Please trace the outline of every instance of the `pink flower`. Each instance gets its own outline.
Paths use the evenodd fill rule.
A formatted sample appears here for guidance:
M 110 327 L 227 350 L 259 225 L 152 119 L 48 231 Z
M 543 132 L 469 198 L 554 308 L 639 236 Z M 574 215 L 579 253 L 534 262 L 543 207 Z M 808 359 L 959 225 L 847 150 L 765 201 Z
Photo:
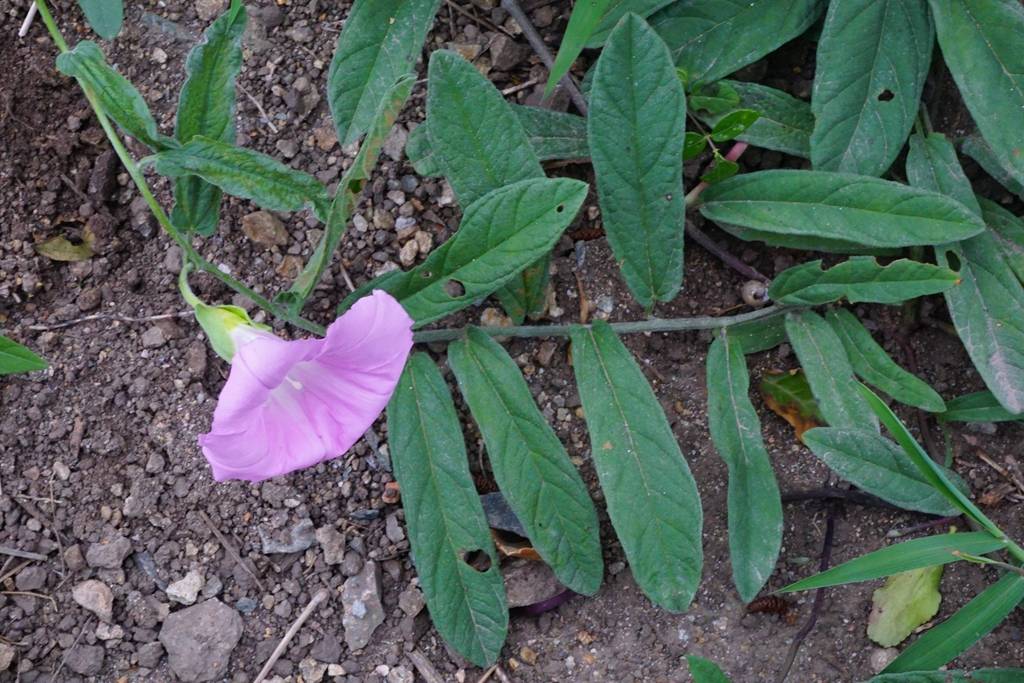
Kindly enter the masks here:
M 412 321 L 395 298 L 379 290 L 355 303 L 349 311 L 329 325 L 324 339 L 286 341 L 249 325 L 239 325 L 230 332 L 235 348 L 229 378 L 220 395 L 211 431 L 198 440 L 217 480 L 238 479 L 258 481 L 311 466 L 343 454 L 363 435 L 386 405 L 397 383 L 412 346 Z

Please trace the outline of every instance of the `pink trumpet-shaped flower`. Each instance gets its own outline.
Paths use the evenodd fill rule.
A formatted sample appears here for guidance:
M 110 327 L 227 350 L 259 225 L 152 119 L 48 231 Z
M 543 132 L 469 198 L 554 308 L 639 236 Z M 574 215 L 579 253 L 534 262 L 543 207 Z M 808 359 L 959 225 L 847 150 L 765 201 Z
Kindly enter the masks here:
M 394 298 L 379 290 L 355 303 L 352 308 L 329 326 L 324 339 L 288 341 L 244 324 L 231 330 L 235 348 L 229 378 L 220 395 L 210 433 L 200 436 L 200 445 L 217 481 L 232 479 L 258 481 L 309 467 L 344 453 L 363 435 L 386 405 L 397 383 L 412 346 L 411 318 Z

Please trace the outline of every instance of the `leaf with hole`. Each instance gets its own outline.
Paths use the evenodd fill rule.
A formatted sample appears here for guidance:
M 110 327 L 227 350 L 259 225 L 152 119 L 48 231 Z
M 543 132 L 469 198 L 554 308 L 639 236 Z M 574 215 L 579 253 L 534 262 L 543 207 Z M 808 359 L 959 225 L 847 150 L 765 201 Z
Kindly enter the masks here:
M 845 309 L 832 309 L 827 312 L 826 319 L 841 341 L 856 374 L 869 384 L 883 391 L 897 401 L 935 413 L 941 413 L 947 408 L 941 396 L 925 382 L 896 364 L 853 313 Z
M 877 176 L 884 174 L 902 149 L 912 126 L 931 61 L 934 32 L 926 0 L 837 0 L 830 3 L 819 41 L 811 105 L 816 122 L 811 139 L 811 159 L 814 169 Z
M 896 673 L 939 668 L 968 649 L 999 625 L 1024 598 L 1024 576 L 1008 572 L 942 623 L 931 628 L 907 648 L 884 669 L 883 673 Z
M 939 43 L 944 59 L 979 130 L 1003 168 L 1018 182 L 1024 182 L 1024 126 L 1008 123 L 1019 122 L 1024 106 L 1024 52 L 1020 48 L 1019 36 L 1024 34 L 1024 6 L 1017 2 L 1002 0 L 929 0 Z
M 788 372 L 767 372 L 762 379 L 759 390 L 767 407 L 784 419 L 794 428 L 797 437 L 801 442 L 806 431 L 822 425 L 824 420 L 802 369 Z M 785 327 L 783 323 L 781 341 L 785 341 Z
M 794 0 L 787 2 L 772 0 L 679 0 L 650 16 L 650 24 L 662 37 L 670 48 L 676 65 L 686 70 L 690 85 L 716 81 L 758 60 L 808 29 L 819 17 L 827 4 L 821 0 Z
M 327 97 L 340 143 L 344 146 L 354 142 L 371 129 L 377 112 L 389 98 L 394 84 L 405 75 L 413 71 L 441 0 L 357 0 L 353 5 L 338 40 L 336 49 L 328 72 Z
M 106 114 L 125 132 L 153 150 L 169 149 L 177 146 L 176 141 L 158 132 L 156 123 L 139 91 L 124 77 L 108 65 L 100 48 L 93 41 L 80 41 L 73 50 L 60 54 L 57 58 L 57 68 L 66 75 L 74 77 L 97 98 Z
M 760 113 L 751 109 L 735 109 L 722 117 L 716 122 L 710 134 L 711 139 L 717 142 L 725 142 L 737 138 L 753 125 L 760 117 Z
M 573 368 L 589 432 L 593 459 L 605 498 L 609 515 L 639 588 L 656 604 L 674 613 L 685 611 L 692 601 L 700 579 L 703 556 L 701 536 L 702 512 L 698 490 L 660 403 L 631 354 L 606 322 L 598 321 L 590 328 L 578 327 L 572 334 Z
M 122 26 L 124 13 L 123 0 L 77 0 L 79 5 L 91 28 L 104 39 L 112 39 L 118 34 Z
M 656 301 L 670 301 L 680 289 L 683 275 L 684 207 L 682 177 L 682 157 L 685 128 L 685 97 L 664 44 L 643 20 L 631 14 L 623 19 L 613 32 L 598 61 L 590 101 L 588 124 L 592 160 L 607 239 L 621 268 L 626 284 L 639 303 L 648 308 Z
M 774 279 L 769 289 L 769 297 L 778 303 L 788 305 L 818 305 L 845 299 L 852 303 L 863 302 L 895 304 L 911 299 L 948 290 L 958 283 L 958 274 L 950 269 L 906 259 L 900 259 L 883 266 L 873 257 L 853 257 L 826 270 L 822 269 L 822 260 L 811 261 L 785 270 Z
M 759 84 L 736 81 L 719 81 L 716 85 L 723 86 L 727 84 L 738 95 L 738 101 L 734 107 L 757 111 L 761 116 L 735 139 L 755 146 L 805 158 L 810 157 L 810 137 L 814 127 L 815 120 L 808 103 L 780 90 Z M 726 112 L 703 114 L 698 111 L 696 115 L 706 124 L 714 126 L 725 116 Z M 690 96 L 691 109 L 696 109 L 695 96 Z
M 712 441 L 716 450 L 728 466 L 728 533 L 733 582 L 742 600 L 747 603 L 755 598 L 774 569 L 782 543 L 783 517 L 780 496 L 774 472 L 761 433 L 761 424 L 749 397 L 749 376 L 742 346 L 729 332 L 724 331 L 712 344 L 707 357 L 708 422 Z
M 794 592 L 872 580 L 910 570 L 961 561 L 954 553 L 959 552 L 974 555 L 981 555 L 1001 550 L 1006 547 L 1006 541 L 982 532 L 966 532 L 968 533 L 942 534 L 907 541 L 879 549 L 782 588 L 780 592 Z
M 0 376 L 11 374 L 29 372 L 46 369 L 48 366 L 47 362 L 26 347 L 0 334 Z
M 936 416 L 941 422 L 993 422 L 1016 421 L 1024 420 L 1024 416 L 1009 413 L 990 391 L 980 391 L 955 398 L 946 403 L 946 411 Z
M 496 481 L 510 507 L 522 524 L 535 549 L 565 586 L 577 592 L 592 596 L 597 590 L 604 575 L 597 516 L 586 487 L 557 436 L 540 412 L 518 367 L 501 345 L 479 330 L 470 326 L 465 339 L 451 344 L 448 349 L 448 361 L 458 381 L 459 387 L 481 432 Z
M 433 361 L 424 353 L 415 353 L 410 359 L 386 410 L 393 471 L 400 486 L 413 559 L 432 620 L 436 628 L 454 649 L 478 666 L 486 666 L 497 660 L 508 629 L 508 614 L 502 578 L 485 516 L 470 474 L 463 436 L 448 387 Z M 490 563 L 483 572 L 469 563 L 470 553 L 481 553 Z
M 859 394 L 858 387 L 850 361 L 839 339 L 828 323 L 812 310 L 788 313 L 786 319 L 787 336 L 802 367 L 822 415 L 831 427 L 861 428 L 872 427 L 877 430 L 878 420 Z
M 793 170 L 770 170 L 743 174 L 709 188 L 703 194 L 702 214 L 717 223 L 744 227 L 763 232 L 790 236 L 811 237 L 882 248 L 935 244 L 967 238 L 979 233 L 985 228 L 980 218 L 960 203 L 936 192 L 910 187 L 891 181 L 839 173 Z
M 867 634 L 870 639 L 882 647 L 894 647 L 907 638 L 914 630 L 934 617 L 938 611 L 942 597 L 938 587 L 944 570 L 941 564 L 900 573 L 889 577 L 883 586 L 875 590 L 872 596 L 872 609 L 868 621 Z
M 838 475 L 866 492 L 901 508 L 943 516 L 956 514 L 957 508 L 927 481 L 900 447 L 871 429 L 819 427 L 804 433 L 804 442 L 813 453 Z
M 247 17 L 244 5 L 235 0 L 229 10 L 214 21 L 204 34 L 203 40 L 190 51 L 185 64 L 186 78 L 180 92 L 176 117 L 175 136 L 179 142 L 186 143 L 198 135 L 234 145 L 236 136 L 235 115 L 236 79 L 242 64 L 242 36 L 246 27 Z M 210 184 L 195 176 L 187 176 L 176 180 L 174 186 L 175 204 L 171 214 L 172 223 L 181 230 L 198 232 L 207 236 L 215 231 L 218 223 L 222 192 L 217 186 Z

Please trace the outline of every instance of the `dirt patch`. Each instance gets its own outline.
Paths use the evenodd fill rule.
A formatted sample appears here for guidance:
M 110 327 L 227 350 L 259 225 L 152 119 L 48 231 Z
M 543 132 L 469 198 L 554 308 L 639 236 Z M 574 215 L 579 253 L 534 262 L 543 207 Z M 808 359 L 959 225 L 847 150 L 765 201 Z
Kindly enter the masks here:
M 241 637 L 231 653 L 228 680 L 250 681 L 298 613 L 321 587 L 332 597 L 307 623 L 273 670 L 278 677 L 312 680 L 330 663 L 336 681 L 394 681 L 412 667 L 405 653 L 419 648 L 448 681 L 465 665 L 444 647 L 417 601 L 400 506 L 383 501 L 389 474 L 384 424 L 342 458 L 265 484 L 214 484 L 195 440 L 206 429 L 226 371 L 183 310 L 173 285 L 181 258 L 148 217 L 75 86 L 53 71 L 54 51 L 38 25 L 26 40 L 13 39 L 28 2 L 12 0 L 0 16 L 0 101 L 0 310 L 5 333 L 34 347 L 52 363 L 49 371 L 0 380 L 0 545 L 44 554 L 45 562 L 3 556 L 0 642 L 16 654 L 2 680 L 173 680 L 161 632 L 169 612 L 184 611 L 192 585 L 197 603 L 218 599 L 241 616 Z M 774 615 L 747 615 L 731 586 L 725 519 L 726 467 L 710 445 L 706 422 L 703 367 L 709 336 L 691 333 L 627 338 L 666 411 L 700 488 L 705 514 L 705 575 L 692 610 L 677 616 L 654 607 L 638 592 L 602 510 L 607 580 L 596 598 L 577 598 L 542 616 L 514 615 L 502 664 L 515 681 L 688 681 L 682 656 L 696 653 L 719 661 L 736 681 L 773 681 L 796 630 L 809 613 L 808 595 L 794 605 L 795 624 Z M 353 156 L 333 139 L 323 88 L 333 46 L 350 3 L 253 3 L 239 106 L 239 140 L 333 183 Z M 423 119 L 422 82 L 405 112 L 336 260 L 308 310 L 325 321 L 348 288 L 399 262 L 399 248 L 421 230 L 439 245 L 458 224 L 458 212 L 442 181 L 418 178 L 401 155 L 401 136 Z M 108 48 L 111 61 L 139 87 L 164 129 L 170 132 L 184 56 L 202 27 L 193 1 L 130 2 L 126 31 Z M 872 584 L 830 591 L 821 617 L 794 664 L 792 681 L 847 681 L 867 678 L 874 646 L 864 637 Z M 204 254 L 265 293 L 281 288 L 320 236 L 307 214 L 281 216 L 289 243 L 268 249 L 246 239 L 239 226 L 254 206 L 228 199 L 218 234 L 197 242 Z M 564 342 L 518 341 L 506 345 L 601 504 Z M 583 296 L 597 315 L 618 319 L 640 318 L 603 239 L 575 243 L 566 237 L 557 248 L 553 281 L 561 321 L 575 320 Z M 937 328 L 920 327 L 901 345 L 902 313 L 895 308 L 863 307 L 858 311 L 898 360 L 912 349 L 924 377 L 947 398 L 981 388 L 959 341 Z M 687 244 L 685 292 L 660 315 L 713 314 L 739 306 L 742 280 L 695 245 Z M 1017 456 L 1024 426 L 980 425 L 954 433 L 955 467 L 978 495 L 998 490 L 1003 481 L 976 456 L 980 450 L 998 461 Z M 787 504 L 784 547 L 771 588 L 812 573 L 821 550 L 826 504 Z M 921 515 L 838 504 L 833 560 L 837 563 L 884 545 L 887 531 L 924 521 Z M 795 442 L 789 427 L 756 402 L 782 490 L 817 488 L 830 481 L 827 469 Z M 370 563 L 379 564 L 382 623 L 362 650 L 345 645 L 341 586 Z M 489 46 L 505 17 L 460 3 L 477 20 L 443 6 L 428 46 Z M 748 76 L 806 97 L 812 75 L 806 47 L 796 45 L 751 68 Z M 966 667 L 1019 665 L 1024 659 L 1019 612 L 955 664 Z M 61 233 L 78 240 L 87 226 L 97 237 L 97 255 L 88 261 L 61 265 L 37 255 L 32 244 Z M 975 567 L 951 567 L 943 580 L 943 617 L 969 599 L 995 575 Z M 744 244 L 704 226 L 734 253 L 770 276 L 808 256 Z M 502 88 L 543 77 L 545 72 L 525 49 L 500 71 L 485 48 L 478 60 Z M 109 625 L 76 602 L 71 589 L 90 578 L 104 583 L 114 599 Z M 750 358 L 755 382 L 765 370 L 791 368 L 796 362 L 786 346 Z M 541 30 L 556 36 L 564 25 L 567 3 L 533 3 Z M 1010 497 L 986 511 L 1018 537 L 1024 529 Z M 71 41 L 88 37 L 69 1 L 54 8 Z M 746 168 L 801 164 L 774 153 L 753 151 L 742 159 Z M 210 279 L 196 277 L 197 289 L 207 298 L 247 304 Z M 483 461 L 477 433 L 467 421 L 467 444 L 474 463 Z M 536 101 L 540 84 L 515 94 L 523 103 Z M 168 184 L 156 180 L 159 199 L 170 207 Z M 586 177 L 590 168 L 579 166 L 556 171 Z M 111 317 L 61 326 L 97 314 Z

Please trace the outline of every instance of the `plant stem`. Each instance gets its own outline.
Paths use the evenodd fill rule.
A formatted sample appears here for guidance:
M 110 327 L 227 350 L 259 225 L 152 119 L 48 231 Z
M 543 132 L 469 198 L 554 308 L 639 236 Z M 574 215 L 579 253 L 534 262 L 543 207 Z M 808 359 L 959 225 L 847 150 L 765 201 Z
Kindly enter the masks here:
M 94 93 L 84 84 L 80 82 L 80 86 L 120 161 L 129 174 L 159 224 L 182 250 L 184 255 L 200 269 L 208 273 L 234 290 L 249 298 L 257 305 L 280 319 L 304 330 L 318 334 L 324 334 L 324 327 L 297 315 L 290 314 L 285 308 L 274 303 L 223 271 L 202 257 L 191 244 L 187 237 L 173 225 L 163 209 L 155 198 L 144 177 L 109 120 Z M 37 0 L 38 12 L 52 39 L 61 52 L 68 52 L 69 48 L 54 20 L 44 0 Z
M 969 554 L 961 551 L 953 551 L 953 555 L 968 562 L 980 564 L 986 564 L 999 567 L 1017 574 L 1024 576 L 1024 568 L 1000 561 L 991 559 L 986 557 Z
M 666 332 L 720 329 L 740 324 L 774 317 L 795 309 L 794 307 L 786 307 L 775 305 L 759 310 L 733 316 L 714 317 L 702 316 L 679 318 L 654 318 L 637 321 L 609 323 L 612 330 L 619 334 L 651 332 Z M 551 337 L 568 337 L 577 329 L 589 329 L 590 325 L 562 324 L 556 325 L 514 326 L 508 327 L 481 327 L 480 330 L 489 335 L 497 337 L 536 338 Z M 465 328 L 447 328 L 443 329 L 418 331 L 414 335 L 414 342 L 423 343 L 454 341 L 465 337 Z

